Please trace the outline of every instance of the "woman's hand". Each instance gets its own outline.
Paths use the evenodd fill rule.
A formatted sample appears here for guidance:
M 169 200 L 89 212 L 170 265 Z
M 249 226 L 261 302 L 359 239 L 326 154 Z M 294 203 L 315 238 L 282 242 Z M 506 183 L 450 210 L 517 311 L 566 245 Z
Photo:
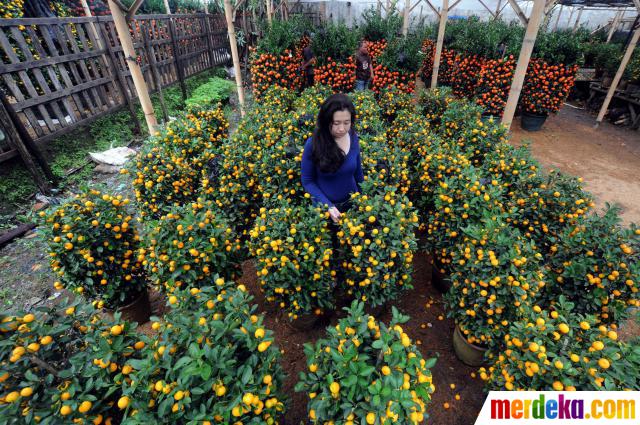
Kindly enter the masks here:
M 335 207 L 331 207 L 328 211 L 332 220 L 337 224 L 341 217 L 341 214 L 339 210 Z

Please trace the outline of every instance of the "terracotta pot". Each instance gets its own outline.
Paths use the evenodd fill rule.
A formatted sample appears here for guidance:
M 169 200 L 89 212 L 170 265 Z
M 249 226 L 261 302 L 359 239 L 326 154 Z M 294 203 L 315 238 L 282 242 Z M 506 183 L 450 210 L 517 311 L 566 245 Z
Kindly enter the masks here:
M 441 293 L 447 293 L 450 289 L 452 285 L 450 279 L 446 275 L 441 272 L 441 268 L 439 264 L 434 260 L 432 264 L 432 273 L 431 282 L 433 287 Z
M 144 290 L 130 303 L 124 306 L 117 308 L 116 311 L 121 313 L 123 319 L 141 324 L 148 322 L 151 315 L 151 309 L 148 292 L 145 287 Z
M 487 349 L 468 342 L 457 325 L 453 334 L 453 345 L 456 356 L 464 363 L 470 366 L 475 366 L 473 367 L 481 366 L 484 362 L 484 356 L 487 350 Z

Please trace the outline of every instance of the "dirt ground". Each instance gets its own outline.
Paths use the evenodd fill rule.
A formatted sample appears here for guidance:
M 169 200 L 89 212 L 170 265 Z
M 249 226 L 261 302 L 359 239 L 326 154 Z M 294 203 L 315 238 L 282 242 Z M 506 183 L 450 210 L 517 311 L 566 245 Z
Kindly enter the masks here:
M 598 129 L 594 128 L 595 116 L 566 104 L 557 115 L 549 117 L 541 132 L 528 132 L 521 129 L 518 117 L 513 123 L 511 140 L 515 145 L 530 140 L 533 154 L 544 166 L 550 168 L 555 167 L 569 174 L 584 178 L 585 188 L 593 194 L 598 209 L 604 208 L 605 203 L 617 204 L 622 207 L 621 217 L 626 225 L 632 222 L 640 223 L 640 150 L 640 132 L 602 122 Z
M 485 398 L 482 388 L 483 384 L 479 377 L 474 378 L 470 375 L 477 370 L 466 365 L 457 359 L 453 351 L 452 339 L 454 324 L 452 320 L 446 318 L 442 301 L 442 295 L 431 286 L 431 268 L 430 261 L 426 254 L 420 253 L 414 256 L 413 290 L 408 291 L 394 304 L 401 312 L 410 316 L 410 321 L 402 326 L 404 330 L 419 347 L 422 354 L 425 358 L 437 357 L 437 363 L 432 370 L 433 380 L 436 390 L 427 409 L 429 416 L 426 423 L 454 425 L 472 425 L 476 420 Z M 307 412 L 307 396 L 303 393 L 295 393 L 293 389 L 298 379 L 299 373 L 306 369 L 306 361 L 303 350 L 303 343 L 312 343 L 325 335 L 324 326 L 307 331 L 294 330 L 280 315 L 278 309 L 274 305 L 265 303 L 257 281 L 253 261 L 248 261 L 243 264 L 243 275 L 240 282 L 246 285 L 254 296 L 260 312 L 265 312 L 265 326 L 274 331 L 276 343 L 284 351 L 282 363 L 288 375 L 284 387 L 285 393 L 290 397 L 283 425 L 293 425 L 306 424 Z M 339 318 L 344 316 L 345 312 L 339 311 L 329 318 L 327 325 L 335 326 Z M 376 317 L 387 324 L 391 318 L 391 312 L 387 311 Z M 444 402 L 450 403 L 449 409 L 444 408 Z M 460 394 L 460 400 L 455 400 L 455 394 Z M 454 390 L 449 386 L 455 384 Z

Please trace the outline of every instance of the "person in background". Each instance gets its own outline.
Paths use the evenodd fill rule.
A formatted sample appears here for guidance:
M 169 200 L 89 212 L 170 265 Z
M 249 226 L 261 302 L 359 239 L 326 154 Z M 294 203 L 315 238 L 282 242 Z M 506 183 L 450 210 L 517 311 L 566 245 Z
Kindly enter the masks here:
M 310 87 L 314 85 L 314 66 L 316 59 L 310 45 L 303 49 L 302 56 L 303 54 L 303 63 L 300 68 L 304 73 L 303 89 Z
M 370 82 L 374 77 L 374 73 L 373 68 L 367 47 L 367 41 L 360 41 L 356 55 L 356 84 L 355 89 L 360 91 L 368 88 Z

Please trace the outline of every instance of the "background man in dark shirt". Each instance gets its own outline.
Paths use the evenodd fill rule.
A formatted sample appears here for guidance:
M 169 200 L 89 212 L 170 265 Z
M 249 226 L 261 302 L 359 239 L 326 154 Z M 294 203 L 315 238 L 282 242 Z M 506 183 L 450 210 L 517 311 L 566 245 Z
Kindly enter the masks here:
M 310 87 L 314 85 L 314 71 L 315 57 L 312 50 L 310 46 L 308 46 L 303 49 L 303 63 L 301 67 L 304 73 L 303 89 Z
M 367 47 L 367 41 L 361 41 L 356 54 L 356 90 L 365 90 L 374 76 L 373 69 Z

